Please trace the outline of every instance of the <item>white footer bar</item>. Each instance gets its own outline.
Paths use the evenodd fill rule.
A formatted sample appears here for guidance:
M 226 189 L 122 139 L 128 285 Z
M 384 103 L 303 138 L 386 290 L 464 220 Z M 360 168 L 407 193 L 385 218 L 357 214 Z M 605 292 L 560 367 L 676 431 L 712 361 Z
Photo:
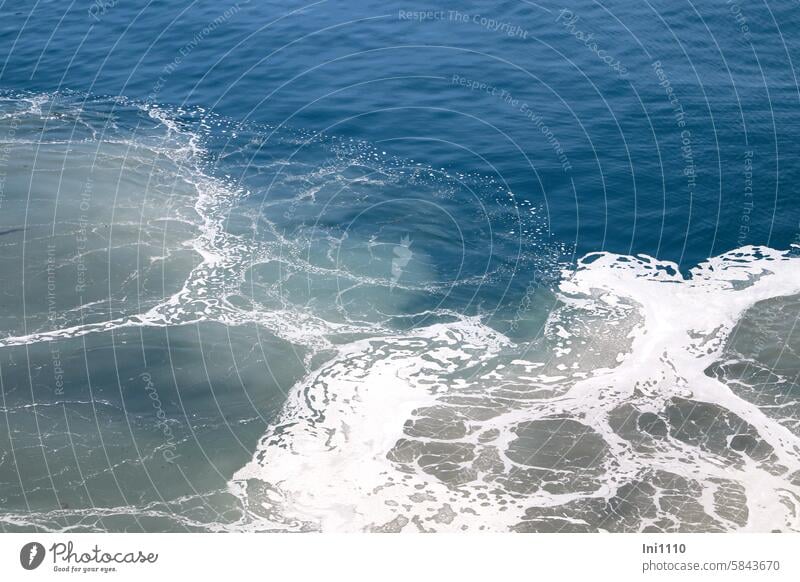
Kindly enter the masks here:
M 472 535 L 208 534 L 0 534 L 0 580 L 137 580 L 149 579 L 166 580 L 168 576 L 181 576 L 183 580 L 230 580 L 238 576 L 256 577 L 260 580 L 319 580 L 426 582 L 433 580 L 482 581 L 497 580 L 592 580 L 611 581 L 642 580 L 776 580 L 800 580 L 800 534 L 546 534 Z

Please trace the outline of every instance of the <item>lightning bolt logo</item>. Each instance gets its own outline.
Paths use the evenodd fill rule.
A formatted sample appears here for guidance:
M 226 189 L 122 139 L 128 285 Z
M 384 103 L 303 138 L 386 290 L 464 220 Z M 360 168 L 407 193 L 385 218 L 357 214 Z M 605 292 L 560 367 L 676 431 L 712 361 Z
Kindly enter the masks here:
M 30 547 L 28 561 L 28 565 L 30 566 L 33 562 L 37 555 L 38 555 L 39 551 L 38 547 L 35 544 Z
M 409 236 L 404 236 L 401 240 L 399 245 L 395 245 L 393 249 L 394 258 L 393 258 L 391 266 L 391 273 L 392 275 L 390 288 L 394 288 L 398 284 L 399 280 L 403 273 L 405 268 L 408 264 L 413 256 L 413 252 L 411 249 L 411 241 Z
M 45 549 L 43 545 L 37 542 L 29 542 L 23 546 L 20 552 L 20 562 L 22 567 L 27 570 L 32 570 L 37 568 L 43 562 L 45 555 Z

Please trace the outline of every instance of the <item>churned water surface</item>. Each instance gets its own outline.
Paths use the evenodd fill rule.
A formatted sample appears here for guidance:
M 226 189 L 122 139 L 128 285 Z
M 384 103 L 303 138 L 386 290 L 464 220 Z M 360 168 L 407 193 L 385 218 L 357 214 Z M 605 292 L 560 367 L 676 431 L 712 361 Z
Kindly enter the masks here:
M 798 114 L 796 7 L 788 0 L 767 5 L 643 3 L 449 3 L 437 6 L 397 3 L 93 2 L 0 4 L 0 483 L 0 524 L 5 531 L 800 531 L 800 401 L 797 321 L 800 273 L 796 130 Z

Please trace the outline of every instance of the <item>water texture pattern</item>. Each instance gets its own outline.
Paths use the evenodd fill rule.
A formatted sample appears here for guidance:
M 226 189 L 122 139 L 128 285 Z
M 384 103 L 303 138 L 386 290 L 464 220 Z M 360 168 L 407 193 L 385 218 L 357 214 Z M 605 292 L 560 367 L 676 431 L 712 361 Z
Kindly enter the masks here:
M 800 532 L 800 198 L 798 194 L 800 13 L 790 0 L 765 3 L 579 2 L 574 4 L 463 2 L 431 6 L 390 2 L 131 2 L 0 3 L 0 531 L 519 532 Z

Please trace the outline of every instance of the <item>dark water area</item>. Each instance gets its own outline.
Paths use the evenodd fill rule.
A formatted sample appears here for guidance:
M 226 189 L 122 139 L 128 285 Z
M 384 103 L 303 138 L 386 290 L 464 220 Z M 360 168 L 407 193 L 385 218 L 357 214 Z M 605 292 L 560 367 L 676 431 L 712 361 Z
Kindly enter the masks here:
M 800 98 L 793 62 L 800 56 L 792 26 L 800 18 L 792 1 L 747 7 L 734 2 L 699 5 L 666 2 L 560 5 L 517 2 L 497 7 L 494 3 L 468 2 L 433 6 L 397 3 L 130 2 L 5 4 L 1 36 L 5 57 L 1 75 L 3 88 L 43 91 L 67 89 L 171 104 L 203 107 L 235 119 L 290 126 L 366 140 L 403 157 L 452 171 L 485 173 L 501 177 L 516 194 L 549 207 L 549 226 L 556 237 L 575 245 L 577 255 L 596 250 L 630 253 L 642 252 L 689 265 L 746 243 L 786 248 L 798 231 L 793 160 L 799 147 L 793 137 Z M 745 226 L 746 160 L 752 157 L 753 207 Z M 567 173 L 537 122 L 538 118 L 560 144 L 570 169 Z M 676 106 L 684 113 L 685 128 L 675 121 Z M 663 81 L 675 92 L 670 104 Z M 691 160 L 684 158 L 682 145 L 690 146 Z M 457 81 L 484 86 L 472 90 Z

